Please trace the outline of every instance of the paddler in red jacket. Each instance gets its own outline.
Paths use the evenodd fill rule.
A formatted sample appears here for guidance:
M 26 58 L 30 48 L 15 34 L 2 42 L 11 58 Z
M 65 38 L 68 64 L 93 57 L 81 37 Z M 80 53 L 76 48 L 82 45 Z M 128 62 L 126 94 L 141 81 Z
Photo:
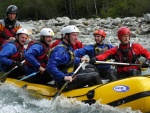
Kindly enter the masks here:
M 120 27 L 117 33 L 118 38 L 120 41 L 120 45 L 108 50 L 102 54 L 95 57 L 91 59 L 90 63 L 94 63 L 98 60 L 102 61 L 108 59 L 115 59 L 115 61 L 122 63 L 127 63 L 138 64 L 140 63 L 138 59 L 140 56 L 144 56 L 146 59 L 144 63 L 142 65 L 143 68 L 148 68 L 150 63 L 150 52 L 141 45 L 138 43 L 131 43 L 130 40 L 130 29 L 126 27 Z M 118 65 L 116 69 L 117 69 L 117 74 L 116 79 L 124 78 L 124 77 L 140 75 L 141 73 L 141 69 L 139 65 Z

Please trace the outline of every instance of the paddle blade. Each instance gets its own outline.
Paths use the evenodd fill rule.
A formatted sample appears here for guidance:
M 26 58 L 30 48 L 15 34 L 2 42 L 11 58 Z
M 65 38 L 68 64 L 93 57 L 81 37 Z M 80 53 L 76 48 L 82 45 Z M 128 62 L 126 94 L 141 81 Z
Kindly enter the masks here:
M 0 81 L 1 83 L 5 82 L 7 77 L 6 76 L 2 76 L 6 74 L 6 72 L 0 72 Z
M 52 99 L 51 106 L 55 100 L 59 95 L 60 97 L 60 93 L 58 92 L 57 91 L 54 95 L 54 97 Z
M 2 76 L 0 73 L 0 82 L 5 82 L 6 79 L 8 74 L 9 74 L 17 68 L 19 67 L 17 66 L 14 67 L 14 68 L 7 72 L 5 72 Z M 24 60 L 20 63 L 22 64 L 26 61 Z

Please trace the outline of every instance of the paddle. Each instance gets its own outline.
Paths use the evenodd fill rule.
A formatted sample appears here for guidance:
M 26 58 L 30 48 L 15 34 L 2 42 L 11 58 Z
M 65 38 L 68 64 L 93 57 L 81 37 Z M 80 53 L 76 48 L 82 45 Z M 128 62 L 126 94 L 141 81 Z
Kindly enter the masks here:
M 116 62 L 112 62 L 100 61 L 96 61 L 96 64 L 106 64 L 119 65 L 130 65 L 141 66 L 141 64 L 137 64 L 125 63 Z
M 67 85 L 68 85 L 69 81 L 68 81 L 62 86 L 63 87 L 59 90 L 60 91 L 55 93 L 51 104 L 54 102 L 57 97 L 57 95 L 58 97 Z M 74 72 L 72 75 L 72 78 L 74 78 L 76 74 L 85 62 L 84 60 L 80 65 Z
M 14 68 L 7 72 L 3 75 L 0 77 L 0 82 L 5 82 L 6 79 L 8 74 L 10 73 L 17 68 L 19 67 L 17 66 L 14 67 Z M 20 63 L 22 64 L 26 61 L 24 60 Z
M 29 74 L 29 75 L 22 78 L 16 81 L 18 82 L 26 79 L 30 77 L 34 76 L 40 72 L 40 71 L 36 72 L 33 72 L 35 73 Z

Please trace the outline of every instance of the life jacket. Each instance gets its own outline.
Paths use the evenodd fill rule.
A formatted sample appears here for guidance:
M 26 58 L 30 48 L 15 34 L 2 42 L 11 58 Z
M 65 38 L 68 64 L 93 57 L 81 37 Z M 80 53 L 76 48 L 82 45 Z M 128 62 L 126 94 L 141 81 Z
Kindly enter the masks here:
M 109 49 L 109 48 L 108 44 L 103 44 L 104 46 L 104 48 L 101 48 L 97 46 L 99 45 L 95 44 L 94 45 L 95 56 L 96 56 L 103 53 Z
M 39 41 L 30 41 L 29 45 L 28 43 L 27 51 L 31 46 L 31 45 L 35 44 L 39 44 L 42 45 L 43 49 L 44 47 L 44 53 L 40 56 L 36 58 L 40 64 L 43 68 L 46 68 L 47 63 L 48 59 L 48 55 L 50 47 L 45 45 L 45 44 Z M 31 64 L 26 60 L 25 59 L 25 64 L 32 68 L 35 68 L 31 65 L 33 64 Z
M 11 37 L 15 37 L 15 35 L 18 29 L 21 28 L 21 27 L 18 21 L 16 21 L 12 24 L 14 25 L 9 25 L 6 21 L 6 19 L 0 21 L 1 26 L 0 31 L 0 45 L 2 45 L 3 44 L 5 40 L 7 40 Z M 10 31 L 7 26 L 12 26 L 12 28 Z
M 84 47 L 84 45 L 82 44 L 83 43 L 77 40 L 75 44 L 73 46 L 73 50 L 79 49 Z
M 12 60 L 19 61 L 21 61 L 19 62 L 23 61 L 24 57 L 24 46 L 19 44 L 17 41 L 5 41 L 4 44 L 9 43 L 11 43 L 15 45 L 17 49 L 17 52 L 14 54 L 8 57 Z
M 116 54 L 115 55 L 115 59 L 117 62 L 130 63 L 139 64 L 140 63 L 138 59 L 139 55 L 138 57 L 132 49 L 132 43 L 130 43 L 124 48 L 123 48 L 120 46 L 116 47 L 118 48 Z M 126 72 L 130 70 L 132 68 L 139 69 L 139 66 L 118 66 L 117 68 L 118 72 L 124 72 L 122 71 Z
M 79 49 L 84 47 L 85 46 L 81 43 L 83 42 L 77 41 L 76 42 L 72 47 L 73 47 L 73 50 Z M 61 39 L 59 39 L 54 42 L 50 45 L 50 48 L 52 48 L 58 45 L 63 39 L 62 37 Z
M 50 46 L 51 49 L 58 45 L 62 40 L 62 38 L 60 39 L 58 39 L 53 42 Z
M 61 54 L 66 54 L 64 53 L 69 52 L 71 56 L 71 58 L 68 64 L 63 65 L 59 65 L 58 68 L 60 70 L 64 73 L 70 73 L 74 71 L 74 59 L 75 57 L 73 51 L 69 50 L 67 46 L 62 43 L 62 44 L 57 45 L 57 46 L 61 46 L 65 48 L 65 51 Z M 49 56 L 50 56 L 54 48 L 51 50 L 50 51 Z

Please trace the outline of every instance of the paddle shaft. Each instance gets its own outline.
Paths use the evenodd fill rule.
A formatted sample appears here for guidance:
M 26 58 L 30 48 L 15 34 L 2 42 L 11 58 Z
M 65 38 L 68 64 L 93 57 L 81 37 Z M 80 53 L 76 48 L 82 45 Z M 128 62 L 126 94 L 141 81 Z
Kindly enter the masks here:
M 30 77 L 34 76 L 40 72 L 40 71 L 36 72 L 35 72 L 31 74 L 30 74 L 27 76 L 26 76 L 19 80 L 17 80 L 18 82 L 26 79 Z
M 85 62 L 86 61 L 83 61 L 73 74 L 72 77 L 73 78 L 82 66 Z M 69 82 L 70 81 L 67 81 L 60 90 L 58 94 L 60 94 L 67 85 Z
M 0 77 L 0 79 L 6 76 L 7 78 L 7 75 L 17 68 L 19 67 L 17 66 L 15 66 L 15 67 Z M 26 61 L 24 60 L 20 63 L 22 64 Z
M 141 66 L 141 64 L 137 64 L 125 63 L 116 62 L 112 62 L 100 61 L 96 61 L 96 64 L 105 64 L 118 65 L 128 65 Z
M 51 104 L 54 102 L 58 95 L 59 96 L 61 93 L 65 88 L 69 82 L 70 81 L 66 81 L 66 82 L 59 91 L 60 92 L 58 92 L 55 94 Z M 74 78 L 74 77 L 82 66 L 85 62 L 84 60 L 80 65 L 75 71 L 72 75 L 72 78 Z

